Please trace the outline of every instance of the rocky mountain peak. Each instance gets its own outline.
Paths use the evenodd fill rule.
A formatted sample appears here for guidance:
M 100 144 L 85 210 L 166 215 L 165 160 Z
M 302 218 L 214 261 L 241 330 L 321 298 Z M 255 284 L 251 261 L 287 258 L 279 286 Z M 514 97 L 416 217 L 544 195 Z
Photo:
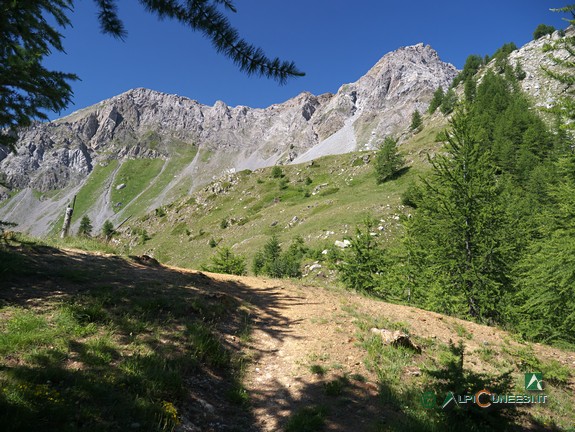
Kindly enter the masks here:
M 388 134 L 400 134 L 407 128 L 414 109 L 425 110 L 436 88 L 450 85 L 458 70 L 443 61 L 429 45 L 419 44 L 388 53 L 357 82 L 343 85 L 336 94 L 327 93 L 318 96 L 304 92 L 282 103 L 261 110 L 243 106 L 230 107 L 223 100 L 207 106 L 182 96 L 167 94 L 144 88 L 135 88 L 48 124 L 37 125 L 23 132 L 18 143 L 18 154 L 0 159 L 0 169 L 12 187 L 25 190 L 32 189 L 43 192 L 54 189 L 79 190 L 97 166 L 118 159 L 120 167 L 128 158 L 162 158 L 166 167 L 177 154 L 196 152 L 198 156 L 179 172 L 171 175 L 171 179 L 150 206 L 159 206 L 173 186 L 185 184 L 188 190 L 200 187 L 226 172 L 259 168 L 276 164 L 300 163 L 326 155 L 343 153 L 374 147 Z M 25 228 L 29 216 L 6 206 L 0 213 L 0 219 L 17 219 Z M 25 208 L 46 214 L 45 201 L 37 202 L 32 193 L 22 194 L 27 201 Z M 98 218 L 115 217 L 115 211 L 98 209 Z M 46 229 L 35 218 L 34 233 L 39 235 Z M 115 178 L 110 178 L 106 184 L 115 185 Z M 62 203 L 53 203 L 55 208 Z
M 404 67 L 416 65 L 423 67 L 430 67 L 434 68 L 448 65 L 455 71 L 457 70 L 453 65 L 447 64 L 441 61 L 438 54 L 430 45 L 426 45 L 422 43 L 414 45 L 402 47 L 383 56 L 367 73 L 363 78 L 374 77 L 379 75 L 387 69 L 404 66 Z

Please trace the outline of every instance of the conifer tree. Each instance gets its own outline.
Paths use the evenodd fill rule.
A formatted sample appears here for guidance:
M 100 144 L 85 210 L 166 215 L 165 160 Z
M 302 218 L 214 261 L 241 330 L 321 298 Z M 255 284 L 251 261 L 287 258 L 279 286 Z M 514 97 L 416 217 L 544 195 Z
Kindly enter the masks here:
M 379 184 L 389 180 L 401 169 L 405 162 L 403 157 L 397 147 L 397 140 L 391 137 L 386 137 L 378 152 L 377 153 L 374 166 L 376 174 L 376 182 Z
M 90 218 L 86 215 L 84 215 L 81 220 L 80 223 L 78 231 L 78 236 L 88 237 L 91 236 L 92 230 L 93 229 Z
M 418 110 L 415 110 L 412 115 L 410 129 L 412 131 L 416 131 L 421 127 L 422 123 L 423 122 L 422 117 Z
M 545 211 L 540 215 L 539 234 L 518 266 L 520 274 L 518 281 L 519 290 L 515 303 L 521 306 L 510 313 L 516 317 L 514 321 L 518 328 L 528 337 L 546 342 L 564 342 L 575 343 L 575 271 L 575 156 L 571 154 L 560 159 L 558 163 L 558 170 L 560 174 L 560 181 L 551 187 L 552 204 L 545 207 Z
M 212 264 L 205 267 L 205 270 L 217 273 L 223 273 L 237 275 L 246 275 L 246 264 L 244 256 L 234 254 L 229 247 L 221 247 L 211 259 Z
M 467 79 L 464 83 L 464 91 L 465 101 L 469 103 L 473 102 L 475 98 L 476 94 L 477 84 L 474 78 L 473 79 L 472 77 Z
M 442 87 L 438 87 L 435 92 L 434 91 L 433 97 L 428 108 L 428 112 L 429 114 L 433 114 L 441 105 L 443 101 L 444 95 L 444 91 Z
M 114 226 L 112 222 L 108 220 L 106 220 L 103 225 L 102 228 L 102 234 L 105 238 L 108 242 L 115 233 L 115 231 Z
M 468 316 L 482 321 L 497 320 L 502 291 L 508 284 L 508 270 L 506 233 L 504 227 L 505 213 L 499 198 L 500 190 L 488 152 L 481 148 L 467 112 L 460 111 L 453 118 L 450 129 L 446 134 L 446 146 L 449 156 L 438 156 L 432 160 L 433 172 L 432 177 L 425 181 L 416 213 L 407 223 L 407 237 L 406 241 L 411 269 L 410 276 L 414 294 L 425 306 L 444 312 Z
M 66 107 L 71 100 L 72 94 L 70 82 L 78 78 L 73 74 L 49 70 L 43 65 L 43 61 L 53 50 L 63 52 L 62 37 L 49 21 L 53 21 L 59 27 L 65 27 L 71 24 L 66 15 L 72 7 L 72 0 L 36 0 L 32 1 L 3 1 L 0 5 L 0 143 L 14 150 L 13 146 L 17 139 L 16 128 L 29 126 L 34 119 L 47 120 L 46 110 L 59 111 Z
M 533 34 L 533 39 L 536 40 L 546 35 L 551 34 L 556 30 L 554 26 L 552 26 L 544 24 L 539 24 L 535 30 Z
M 557 41 L 549 45 L 550 50 L 549 57 L 555 65 L 551 67 L 543 67 L 544 71 L 551 77 L 563 84 L 565 88 L 563 92 L 563 96 L 555 106 L 553 110 L 563 118 L 562 127 L 568 131 L 571 135 L 575 134 L 575 59 L 575 37 L 573 33 L 565 35 Z M 562 8 L 551 9 L 556 12 L 567 13 L 571 15 L 571 19 L 566 20 L 573 26 L 575 23 L 575 5 L 569 5 Z M 562 51 L 562 54 L 557 54 Z
M 378 239 L 372 235 L 374 224 L 373 220 L 365 220 L 363 229 L 356 227 L 356 237 L 351 239 L 349 248 L 345 250 L 343 259 L 338 265 L 340 277 L 347 287 L 360 291 L 372 293 L 377 290 L 382 279 L 382 275 L 386 269 L 385 257 L 385 253 L 378 241 Z
M 441 112 L 445 115 L 452 113 L 455 108 L 455 106 L 457 102 L 457 96 L 453 88 L 450 88 L 445 94 L 441 103 L 440 108 Z
M 456 87 L 459 83 L 464 82 L 474 77 L 477 72 L 481 67 L 484 63 L 483 58 L 477 55 L 470 55 L 466 60 L 463 70 L 459 73 L 453 81 L 451 87 Z

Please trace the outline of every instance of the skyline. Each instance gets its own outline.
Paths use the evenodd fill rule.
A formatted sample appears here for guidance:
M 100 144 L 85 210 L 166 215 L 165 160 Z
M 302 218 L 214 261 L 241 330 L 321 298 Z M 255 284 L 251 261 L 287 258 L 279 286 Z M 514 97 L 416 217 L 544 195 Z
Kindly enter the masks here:
M 305 77 L 291 79 L 283 87 L 272 80 L 243 74 L 231 60 L 216 52 L 205 37 L 172 21 L 161 21 L 143 10 L 139 3 L 119 4 L 119 13 L 129 34 L 124 42 L 100 33 L 93 0 L 78 0 L 75 12 L 70 14 L 73 27 L 62 29 L 66 54 L 56 52 L 45 60 L 46 67 L 77 74 L 81 80 L 73 83 L 74 103 L 61 113 L 49 113 L 50 119 L 55 119 L 137 87 L 184 96 L 210 106 L 220 99 L 230 106 L 244 105 L 259 109 L 283 102 L 307 90 L 316 95 L 328 92 L 335 93 L 341 85 L 358 80 L 384 55 L 401 47 L 421 43 L 429 45 L 438 52 L 440 59 L 461 69 L 470 54 L 489 55 L 505 43 L 513 42 L 519 47 L 530 41 L 537 25 L 542 23 L 561 28 L 568 27 L 563 14 L 551 12 L 548 8 L 564 6 L 550 1 L 486 1 L 475 9 L 471 17 L 462 2 L 447 1 L 436 2 L 431 10 L 423 1 L 410 1 L 408 11 L 404 6 L 368 0 L 354 2 L 353 10 L 343 0 L 320 1 L 310 5 L 301 0 L 285 3 L 276 1 L 235 3 L 239 13 L 228 15 L 232 24 L 246 40 L 263 49 L 268 56 L 294 61 L 299 69 L 307 73 Z

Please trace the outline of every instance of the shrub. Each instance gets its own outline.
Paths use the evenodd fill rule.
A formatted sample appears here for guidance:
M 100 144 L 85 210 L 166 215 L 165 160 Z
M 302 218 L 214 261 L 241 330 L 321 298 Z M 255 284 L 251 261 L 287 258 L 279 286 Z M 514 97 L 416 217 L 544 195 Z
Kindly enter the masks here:
M 271 174 L 273 178 L 279 178 L 283 177 L 283 170 L 277 165 L 272 168 Z
M 551 34 L 556 30 L 554 26 L 552 26 L 544 24 L 539 24 L 535 30 L 533 34 L 533 39 L 536 40 L 546 35 Z
M 208 266 L 203 266 L 204 270 L 219 273 L 223 273 L 237 275 L 246 275 L 246 264 L 244 256 L 234 254 L 229 247 L 223 247 L 217 251 L 216 254 L 211 258 L 212 264 Z
M 270 239 L 264 246 L 262 250 L 255 254 L 252 268 L 255 275 L 264 274 L 268 276 L 277 278 L 290 277 L 301 277 L 301 261 L 307 250 L 301 237 L 296 237 L 286 252 L 282 252 L 277 236 L 273 235 Z

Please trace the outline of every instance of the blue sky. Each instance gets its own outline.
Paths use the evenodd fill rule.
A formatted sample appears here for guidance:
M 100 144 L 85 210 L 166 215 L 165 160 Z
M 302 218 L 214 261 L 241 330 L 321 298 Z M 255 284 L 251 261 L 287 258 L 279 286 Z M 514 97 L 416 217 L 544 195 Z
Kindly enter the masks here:
M 124 42 L 100 33 L 93 0 L 76 0 L 76 9 L 70 16 L 74 28 L 63 29 L 65 54 L 55 53 L 45 61 L 49 68 L 78 74 L 82 80 L 73 84 L 74 104 L 60 114 L 49 114 L 52 119 L 137 87 L 144 87 L 168 93 L 179 94 L 209 105 L 220 99 L 232 106 L 266 107 L 274 103 L 280 103 L 304 91 L 315 93 L 335 92 L 342 84 L 355 81 L 369 70 L 383 55 L 400 47 L 422 42 L 430 45 L 438 52 L 441 59 L 461 69 L 468 54 L 490 55 L 505 42 L 513 42 L 520 46 L 532 39 L 532 32 L 540 22 L 564 29 L 567 25 L 562 14 L 550 12 L 550 8 L 564 6 L 565 2 L 541 0 L 426 1 L 358 0 L 236 0 L 237 14 L 229 14 L 232 23 L 248 41 L 264 49 L 268 56 L 294 61 L 307 76 L 294 79 L 282 86 L 269 79 L 246 76 L 227 58 L 215 52 L 209 41 L 200 34 L 171 21 L 159 21 L 156 17 L 145 12 L 136 0 L 119 0 L 119 11 L 129 35 Z

